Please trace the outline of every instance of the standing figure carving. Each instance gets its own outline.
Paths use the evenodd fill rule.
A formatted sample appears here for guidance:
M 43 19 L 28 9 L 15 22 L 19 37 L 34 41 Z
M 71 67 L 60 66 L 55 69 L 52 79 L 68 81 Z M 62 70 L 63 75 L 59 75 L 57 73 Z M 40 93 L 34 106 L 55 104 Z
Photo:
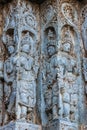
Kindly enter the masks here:
M 26 33 L 21 42 L 20 52 L 20 56 L 17 64 L 19 69 L 18 77 L 19 91 L 19 102 L 21 110 L 20 115 L 20 119 L 26 120 L 26 117 L 29 122 L 33 122 L 34 120 L 34 109 L 36 101 L 36 83 L 35 79 L 36 81 L 35 77 L 36 79 L 35 75 L 36 75 L 34 71 L 34 68 L 33 68 L 35 64 L 35 62 L 32 55 L 31 54 L 31 49 L 33 42 L 32 38 L 29 33 L 29 31 L 27 32 Z
M 36 25 L 37 25 L 36 18 L 31 8 L 27 6 L 27 8 L 25 3 L 24 1 L 21 8 L 19 4 L 16 8 L 14 8 L 12 9 L 8 18 L 7 22 L 3 31 L 3 43 L 5 44 L 8 54 L 8 56 L 5 61 L 4 66 L 4 80 L 5 82 L 4 87 L 5 99 L 5 103 L 6 109 L 5 107 L 6 115 L 5 122 L 6 122 L 17 119 L 20 120 L 22 120 L 26 122 L 35 122 L 35 115 L 36 95 L 36 82 L 39 64 L 38 61 L 38 52 L 37 48 L 38 44 L 37 44 L 36 40 L 38 41 L 36 37 L 37 36 Z M 25 10 L 29 9 L 30 11 L 30 13 L 29 13 Z M 18 17 L 18 13 L 20 13 L 20 17 Z M 19 10 L 20 7 L 21 13 Z
M 86 56 L 87 54 L 87 16 L 85 16 L 84 21 L 82 25 L 82 36 L 84 47 Z M 87 15 L 86 13 L 85 15 Z
M 17 87 L 16 80 L 17 73 L 16 69 L 16 65 L 15 52 L 15 46 L 14 48 L 13 44 L 8 44 L 10 45 L 6 45 L 6 46 L 8 50 L 8 54 L 9 56 L 7 60 L 5 61 L 4 66 L 4 82 L 5 80 L 4 87 L 5 101 L 6 108 L 6 112 L 8 117 L 7 116 L 7 121 L 11 120 L 15 118 L 15 108 L 16 94 L 16 85 Z
M 67 52 L 66 53 L 71 55 L 74 54 L 74 45 L 72 39 L 73 34 L 73 30 L 72 27 L 71 27 L 67 25 L 65 25 L 62 29 L 62 34 L 60 35 L 62 35 L 61 37 L 62 45 L 61 49 L 63 52 Z
M 56 53 L 56 46 L 55 35 L 53 31 L 54 30 L 49 29 L 48 32 L 48 37 L 47 50 L 48 58 L 46 64 L 47 68 L 46 69 L 47 81 L 46 79 L 47 83 L 47 90 L 45 96 L 46 102 L 47 104 L 46 105 L 47 108 L 46 109 L 47 112 L 49 113 L 50 110 L 52 114 L 52 118 L 53 120 L 58 119 L 58 92 L 57 77 L 57 72 L 56 67 L 57 69 L 56 61 L 57 59 L 55 55 Z M 46 96 L 49 96 L 48 98 Z M 49 101 L 47 99 L 48 99 L 49 98 Z M 47 100 L 48 102 L 48 104 L 47 102 Z

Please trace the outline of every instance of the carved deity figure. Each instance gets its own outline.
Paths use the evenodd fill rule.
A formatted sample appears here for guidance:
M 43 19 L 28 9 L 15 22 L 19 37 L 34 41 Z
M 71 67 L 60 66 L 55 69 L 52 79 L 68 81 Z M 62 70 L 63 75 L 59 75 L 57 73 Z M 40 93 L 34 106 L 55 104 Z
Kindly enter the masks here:
M 85 83 L 87 83 L 87 58 L 83 58 L 83 66 L 82 64 L 83 68 L 82 71 L 83 69 L 83 74 Z M 87 93 L 87 84 L 85 88 L 86 90 L 86 95 Z
M 8 117 L 7 122 L 9 120 L 13 120 L 11 119 L 15 118 L 15 108 L 16 94 L 16 85 L 17 87 L 16 80 L 16 75 L 17 77 L 16 73 L 17 73 L 15 65 L 16 63 L 15 64 L 16 60 L 14 54 L 15 50 L 14 46 L 10 44 L 11 45 L 7 45 L 7 46 L 9 57 L 5 62 L 4 65 L 4 82 L 5 80 L 4 89 L 5 99 L 6 111 L 9 118 Z
M 50 109 L 52 110 L 53 117 L 53 121 L 54 120 L 58 118 L 58 105 L 57 107 L 58 103 L 58 91 L 57 80 L 57 76 L 56 67 L 57 67 L 55 63 L 56 62 L 56 58 L 55 53 L 56 55 L 56 49 L 55 44 L 56 44 L 54 39 L 54 35 L 51 29 L 50 31 L 49 29 L 48 34 L 48 38 L 47 49 L 48 59 L 46 63 L 47 68 L 46 69 L 47 81 L 46 79 L 47 83 L 46 81 L 47 85 L 47 89 L 48 89 L 46 92 L 45 96 L 49 95 L 49 94 L 47 94 L 47 92 L 50 93 L 50 95 L 48 98 L 49 102 L 48 100 L 48 104 L 46 100 L 47 109 Z M 52 90 L 48 92 L 49 89 Z M 47 97 L 44 98 L 47 99 Z M 48 107 L 49 105 L 49 108 Z
M 71 32 L 72 34 L 70 26 L 64 26 L 62 30 L 61 38 L 62 44 L 62 49 L 61 47 L 62 51 L 63 51 L 69 54 L 72 54 L 73 52 L 73 47 L 72 36 Z
M 35 116 L 34 111 L 35 111 L 36 99 L 36 81 L 38 70 L 38 54 L 37 45 L 38 47 L 37 40 L 38 42 L 37 33 L 38 31 L 36 30 L 37 26 L 36 18 L 34 12 L 34 11 L 31 6 L 26 5 L 26 2 L 20 2 L 22 3 L 13 8 L 9 11 L 9 16 L 7 17 L 3 32 L 3 41 L 6 47 L 8 54 L 8 56 L 5 61 L 4 66 L 4 79 L 5 83 L 4 86 L 5 100 L 5 104 L 6 108 L 5 109 L 7 113 L 8 120 L 11 121 L 12 119 L 15 120 L 15 115 L 17 120 L 22 120 L 34 123 Z M 22 9 L 21 12 L 19 10 L 20 8 Z M 20 17 L 18 17 L 18 16 L 20 12 Z M 29 10 L 30 12 L 30 13 L 28 12 Z
M 86 56 L 87 54 L 87 16 L 86 16 L 82 25 L 82 35 L 84 46 Z M 86 15 L 87 15 L 87 14 L 86 13 Z
M 18 82 L 19 86 L 18 84 L 19 92 L 19 102 L 21 111 L 19 117 L 19 118 L 24 120 L 28 119 L 28 121 L 29 123 L 29 119 L 31 123 L 32 122 L 34 121 L 34 109 L 36 101 L 36 77 L 34 77 L 38 74 L 34 71 L 34 67 L 35 63 L 32 55 L 31 54 L 31 47 L 33 43 L 32 39 L 31 41 L 31 35 L 30 37 L 29 33 L 28 31 L 22 39 L 21 42 L 20 52 L 20 56 L 17 63 L 17 68 L 19 68 L 18 71 Z M 27 116 L 28 114 L 28 118 Z

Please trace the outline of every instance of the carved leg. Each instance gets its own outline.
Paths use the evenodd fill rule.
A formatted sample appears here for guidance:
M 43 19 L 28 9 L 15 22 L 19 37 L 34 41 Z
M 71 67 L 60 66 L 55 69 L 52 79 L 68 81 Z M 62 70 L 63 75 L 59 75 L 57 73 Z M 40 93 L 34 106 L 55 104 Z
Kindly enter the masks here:
M 53 108 L 53 120 L 58 119 L 57 106 L 58 105 L 54 105 Z
M 21 120 L 22 118 L 25 122 L 26 118 L 27 112 L 27 107 L 23 106 L 21 108 Z
M 66 118 L 68 120 L 69 120 L 70 112 L 70 105 L 68 103 L 64 103 L 63 115 L 65 119 Z

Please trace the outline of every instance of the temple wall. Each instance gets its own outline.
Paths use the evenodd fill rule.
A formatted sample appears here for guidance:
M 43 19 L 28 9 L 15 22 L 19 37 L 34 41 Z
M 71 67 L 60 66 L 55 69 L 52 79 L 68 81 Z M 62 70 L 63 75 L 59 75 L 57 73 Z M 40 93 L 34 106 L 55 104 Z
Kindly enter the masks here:
M 0 17 L 0 126 L 0 130 L 55 130 L 87 130 L 87 37 L 86 39 L 87 31 L 87 2 L 84 0 L 80 2 L 76 0 L 45 0 L 41 5 L 25 0 L 21 1 L 21 0 L 12 1 L 3 5 L 0 4 L 0 8 L 1 12 Z

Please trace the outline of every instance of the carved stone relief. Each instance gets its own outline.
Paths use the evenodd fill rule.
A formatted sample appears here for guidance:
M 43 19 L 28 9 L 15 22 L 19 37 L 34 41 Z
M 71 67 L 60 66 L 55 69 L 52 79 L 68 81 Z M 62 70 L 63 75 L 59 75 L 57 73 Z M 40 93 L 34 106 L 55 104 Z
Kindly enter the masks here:
M 39 50 L 37 50 L 39 37 L 37 35 L 39 30 L 37 26 L 38 22 L 37 24 L 36 18 L 37 20 L 37 14 L 35 17 L 35 9 L 33 10 L 31 5 L 28 6 L 26 2 L 22 2 L 14 8 L 11 10 L 10 14 L 8 14 L 4 29 L 3 30 L 3 42 L 7 50 L 8 56 L 4 63 L 4 81 L 5 81 L 4 85 L 4 89 L 5 101 L 4 99 L 5 105 L 5 116 L 4 123 L 8 123 L 9 121 L 17 119 L 29 122 L 30 123 L 31 122 L 35 123 L 35 115 L 36 95 L 36 82 L 39 65 L 38 60 L 39 56 L 38 55 Z M 30 12 L 30 14 L 26 11 L 29 10 Z M 20 17 L 17 16 L 20 15 Z M 20 11 L 19 9 L 20 7 Z
M 85 52 L 86 55 L 87 53 L 87 41 L 86 37 L 87 33 L 87 10 L 86 12 L 87 8 L 87 4 L 82 10 L 81 14 L 82 12 L 82 20 L 83 18 L 82 22 L 83 20 L 82 27 L 82 38 Z
M 66 25 L 62 28 L 61 33 L 61 43 L 62 41 L 61 45 L 61 49 L 62 51 L 67 53 L 68 54 L 75 56 L 74 52 L 75 50 L 75 44 L 73 40 L 74 40 L 73 37 L 74 34 L 72 33 L 74 33 L 72 27 L 71 27 L 67 25 Z
M 40 8 L 41 12 L 40 17 L 41 15 L 41 19 L 42 29 L 44 25 L 49 24 L 49 21 L 50 23 L 55 15 L 56 15 L 57 11 L 57 6 L 56 8 L 57 1 L 55 0 L 51 2 L 50 0 L 46 1 L 42 4 Z M 44 10 L 44 9 L 46 6 L 47 8 Z
M 50 110 L 51 113 L 49 114 L 52 114 L 52 119 L 57 119 L 58 117 L 58 109 L 57 111 L 58 107 L 57 109 L 58 101 L 58 88 L 56 79 L 57 77 L 56 69 L 56 65 L 55 60 L 56 62 L 56 55 L 55 57 L 56 51 L 56 34 L 54 28 L 50 28 L 50 26 L 47 30 L 47 46 L 46 44 L 47 48 L 47 56 L 46 69 L 46 73 L 47 81 L 46 79 L 47 89 L 45 93 L 45 99 L 47 104 L 46 105 L 46 111 L 48 114 Z M 48 99 L 49 98 L 51 99 Z
M 0 15 L 0 25 L 2 22 L 2 17 L 4 20 L 3 35 L 2 32 L 2 28 L 0 31 L 0 36 L 2 33 L 2 40 L 0 43 L 0 109 L 4 108 L 0 112 L 0 125 L 8 125 L 4 127 L 0 129 L 11 130 L 15 129 L 20 130 L 41 130 L 40 126 L 34 124 L 38 124 L 44 126 L 43 130 L 79 130 L 78 125 L 83 123 L 86 118 L 85 114 L 87 110 L 84 109 L 85 100 L 84 89 L 87 95 L 86 85 L 87 79 L 86 75 L 87 71 L 86 65 L 87 59 L 86 54 L 83 59 L 81 59 L 83 55 L 81 52 L 81 39 L 79 19 L 79 8 L 77 0 L 47 0 L 43 3 L 41 5 L 33 4 L 27 0 L 19 1 L 10 3 L 4 7 L 3 17 Z M 86 10 L 87 6 L 85 6 L 82 11 L 83 18 L 82 29 L 81 27 L 84 46 L 85 54 L 87 49 L 86 46 L 86 33 L 87 29 L 86 24 Z M 38 122 L 38 114 L 40 118 Z M 85 90 L 84 88 L 85 84 Z
M 64 16 L 66 20 L 67 18 L 67 20 L 71 25 L 75 25 L 75 21 L 76 23 L 78 18 L 77 13 L 75 9 L 71 4 L 67 3 L 63 3 L 61 9 Z
M 87 81 L 86 77 L 87 69 L 86 71 L 87 61 L 87 41 L 86 37 L 87 29 L 87 5 L 86 5 L 82 8 L 81 13 L 81 18 L 82 16 L 81 25 L 82 25 L 81 28 L 82 34 L 82 38 L 84 50 L 82 62 L 82 68 L 83 78 L 84 84 L 84 88 L 86 99 L 87 101 Z M 85 106 L 85 109 L 87 109 L 87 106 Z M 85 102 L 85 104 L 86 104 L 86 103 Z

